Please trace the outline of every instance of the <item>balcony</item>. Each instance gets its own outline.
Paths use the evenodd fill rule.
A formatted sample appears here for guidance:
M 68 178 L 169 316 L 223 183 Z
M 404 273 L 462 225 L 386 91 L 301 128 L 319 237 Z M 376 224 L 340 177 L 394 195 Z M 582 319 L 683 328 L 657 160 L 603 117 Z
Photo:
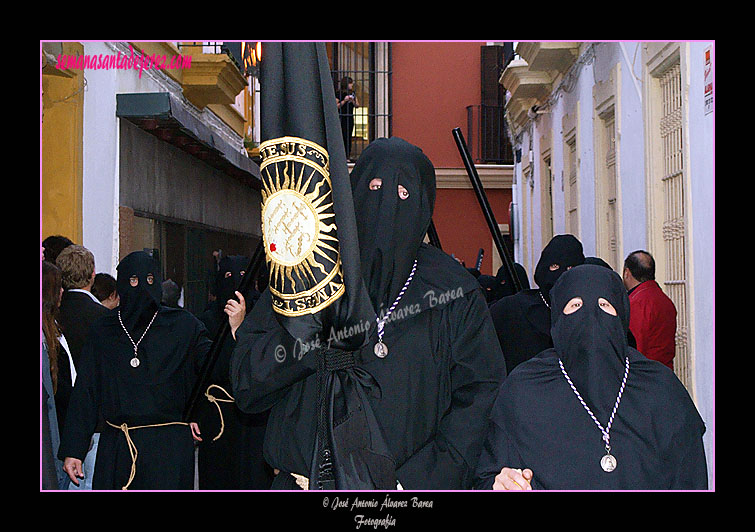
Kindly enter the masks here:
M 199 109 L 215 104 L 220 105 L 234 105 L 237 96 L 247 84 L 246 80 L 237 64 L 221 43 L 215 43 L 207 44 L 195 42 L 185 42 L 178 45 L 182 54 L 191 56 L 191 68 L 184 70 L 182 82 L 184 96 Z
M 519 42 L 516 48 L 517 57 L 509 63 L 498 81 L 509 91 L 510 97 L 506 107 L 506 111 L 515 127 L 521 127 L 529 120 L 528 111 L 535 105 L 542 105 L 548 98 L 554 87 L 558 83 L 574 64 L 579 54 L 580 42 Z
M 540 100 L 544 100 L 550 94 L 553 78 L 548 72 L 533 70 L 527 62 L 522 59 L 514 59 L 506 68 L 503 72 L 499 80 L 506 90 L 510 92 L 511 99 L 528 99 L 532 98 Z
M 505 110 L 503 106 L 495 105 L 476 105 L 467 107 L 467 139 L 471 157 L 475 163 L 490 164 L 513 164 L 514 160 L 512 148 L 507 133 L 507 126 L 505 118 Z
M 565 74 L 578 57 L 580 42 L 520 42 L 517 47 L 516 52 L 529 66 L 530 71 L 534 71 Z
M 513 124 L 517 127 L 523 126 L 528 120 L 527 112 L 533 105 L 542 104 L 548 97 L 552 89 L 553 79 L 548 72 L 533 71 L 528 63 L 519 57 L 509 63 L 500 77 L 499 82 L 510 94 L 506 107 L 506 112 Z

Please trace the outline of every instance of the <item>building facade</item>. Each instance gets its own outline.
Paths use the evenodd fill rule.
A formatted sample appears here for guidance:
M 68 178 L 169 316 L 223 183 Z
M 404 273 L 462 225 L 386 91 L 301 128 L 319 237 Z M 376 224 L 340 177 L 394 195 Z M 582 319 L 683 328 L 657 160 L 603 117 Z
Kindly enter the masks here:
M 507 92 L 506 112 L 516 156 L 513 191 L 515 255 L 531 276 L 543 247 L 554 234 L 572 233 L 582 241 L 586 256 L 599 256 L 621 275 L 625 257 L 634 250 L 648 250 L 656 260 L 656 280 L 677 307 L 675 371 L 693 398 L 707 426 L 705 440 L 711 487 L 714 487 L 715 381 L 715 273 L 714 74 L 715 46 L 710 42 L 516 42 L 516 57 L 508 63 L 499 80 Z
M 97 271 L 114 274 L 119 260 L 133 250 L 148 250 L 161 262 L 163 278 L 175 280 L 183 290 L 183 305 L 193 312 L 201 312 L 208 301 L 214 250 L 250 256 L 260 236 L 259 168 L 249 154 L 245 140 L 254 134 L 254 79 L 220 43 L 144 42 L 67 42 L 42 44 L 42 133 L 41 238 L 60 233 L 93 251 Z
M 475 267 L 480 249 L 484 251 L 480 273 L 494 276 L 502 263 L 453 136 L 453 129 L 459 128 L 466 143 L 493 213 L 505 242 L 509 245 L 509 210 L 513 178 L 513 158 L 503 120 L 504 95 L 497 81 L 503 66 L 503 43 L 481 42 L 394 42 L 393 47 L 393 135 L 401 137 L 420 147 L 433 163 L 436 171 L 436 202 L 433 219 L 444 251 L 463 261 L 467 267 Z

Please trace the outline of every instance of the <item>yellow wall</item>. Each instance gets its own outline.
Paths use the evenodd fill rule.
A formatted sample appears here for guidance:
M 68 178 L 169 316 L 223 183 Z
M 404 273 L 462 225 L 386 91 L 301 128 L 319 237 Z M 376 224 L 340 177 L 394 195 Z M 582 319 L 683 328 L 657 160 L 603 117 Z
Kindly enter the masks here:
M 42 199 L 42 238 L 58 234 L 66 236 L 77 243 L 82 243 L 82 169 L 83 147 L 83 90 L 84 78 L 82 70 L 58 70 L 47 65 L 43 70 L 42 83 L 43 99 L 42 133 L 42 184 L 41 189 Z M 63 43 L 63 55 L 83 55 L 83 46 L 79 43 Z

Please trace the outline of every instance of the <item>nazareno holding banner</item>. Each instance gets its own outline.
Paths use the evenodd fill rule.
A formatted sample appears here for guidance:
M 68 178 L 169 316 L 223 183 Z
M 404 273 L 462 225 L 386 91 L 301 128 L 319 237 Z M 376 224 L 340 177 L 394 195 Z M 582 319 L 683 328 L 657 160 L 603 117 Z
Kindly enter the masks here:
M 377 139 L 365 149 L 349 175 L 338 118 L 335 94 L 324 43 L 263 43 L 265 61 L 260 70 L 261 120 L 262 231 L 270 284 L 236 332 L 237 344 L 231 359 L 231 380 L 236 404 L 246 412 L 270 411 L 264 445 L 264 458 L 277 472 L 272 489 L 463 489 L 471 487 L 489 412 L 506 369 L 479 283 L 446 253 L 422 242 L 430 226 L 435 197 L 435 170 L 421 149 L 399 138 Z

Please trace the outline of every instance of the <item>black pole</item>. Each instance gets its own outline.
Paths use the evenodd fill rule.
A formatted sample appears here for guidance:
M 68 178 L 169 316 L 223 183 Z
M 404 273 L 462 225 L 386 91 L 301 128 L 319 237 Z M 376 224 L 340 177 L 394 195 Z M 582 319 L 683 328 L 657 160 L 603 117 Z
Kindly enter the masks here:
M 230 325 L 228 319 L 225 319 L 216 334 L 211 348 L 206 357 L 200 372 L 200 376 L 193 389 L 190 400 L 184 413 L 184 422 L 189 422 L 191 416 L 198 400 L 207 382 L 217 360 L 223 344 L 230 330 Z M 260 268 L 264 260 L 264 256 L 263 239 L 261 238 L 254 252 L 246 271 L 239 284 L 237 291 L 243 294 L 246 290 L 251 282 L 256 279 Z
M 475 268 L 479 273 L 481 268 L 481 267 L 484 257 L 484 250 L 485 249 L 481 248 L 479 250 Z
M 431 245 L 441 250 L 442 248 L 438 233 L 436 228 L 432 219 L 431 220 L 427 231 L 427 235 Z
M 484 191 L 478 174 L 473 163 L 460 128 L 456 127 L 452 132 L 469 177 L 497 249 L 501 258 L 509 273 L 514 285 L 516 292 L 522 291 L 522 287 L 514 267 L 514 262 L 505 245 L 503 239 L 486 195 Z

